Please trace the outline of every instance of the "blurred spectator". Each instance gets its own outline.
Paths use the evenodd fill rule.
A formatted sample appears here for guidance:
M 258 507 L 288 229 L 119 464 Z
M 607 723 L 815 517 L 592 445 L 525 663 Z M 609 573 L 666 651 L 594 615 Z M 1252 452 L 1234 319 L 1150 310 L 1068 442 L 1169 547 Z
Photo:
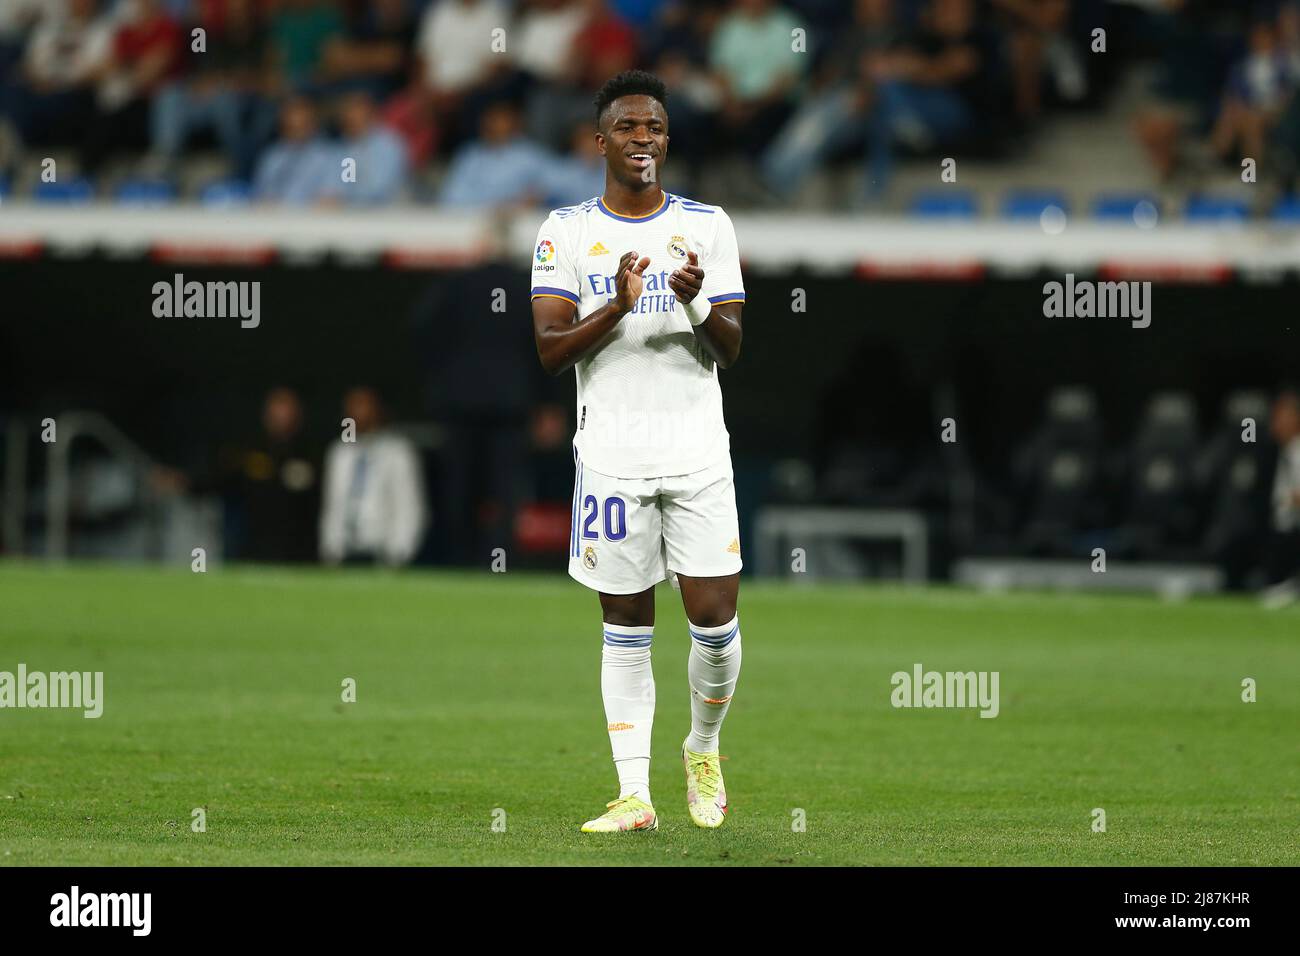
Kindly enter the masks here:
M 1284 64 L 1288 83 L 1293 87 L 1300 85 L 1300 2 L 1290 0 L 1279 7 L 1277 22 L 1279 54 Z
M 238 178 L 250 180 L 258 151 L 270 139 L 275 127 L 275 109 L 267 94 L 272 87 L 269 77 L 269 54 L 265 26 L 253 0 L 229 0 L 221 6 L 204 5 L 205 17 L 200 23 L 207 33 L 206 51 L 193 56 L 191 75 L 163 87 L 153 100 L 152 137 L 155 157 L 170 172 L 192 133 L 213 129 Z
M 603 194 L 605 185 L 606 164 L 595 143 L 596 129 L 591 122 L 577 123 L 572 129 L 569 154 L 550 160 L 546 167 L 546 187 L 545 204 L 552 207 L 573 205 Z
M 649 35 L 644 55 L 652 70 L 670 89 L 670 118 L 671 154 L 676 162 L 698 167 L 717 147 L 716 123 L 714 119 L 723 102 L 722 83 L 708 68 L 710 41 L 722 16 L 714 0 L 669 0 L 662 9 L 656 29 Z
M 393 202 L 402 196 L 406 188 L 407 170 L 405 145 L 399 136 L 378 121 L 375 104 L 368 91 L 356 91 L 345 96 L 340 104 L 339 113 L 342 158 L 355 160 L 356 182 L 344 182 L 339 178 L 336 192 L 347 205 L 376 205 Z
M 733 8 L 720 22 L 714 35 L 710 52 L 710 64 L 724 91 L 719 132 L 725 146 L 753 155 L 765 147 L 792 112 L 792 98 L 802 79 L 807 56 L 794 50 L 793 30 L 801 25 L 790 13 L 770 0 L 736 0 Z
M 1279 44 L 1278 24 L 1273 17 L 1261 17 L 1252 23 L 1249 30 L 1249 47 L 1247 55 L 1233 67 L 1224 93 L 1218 118 L 1211 132 L 1210 143 L 1216 156 L 1236 167 L 1243 156 L 1262 161 L 1271 129 L 1275 125 L 1295 87 L 1295 78 Z
M 657 15 L 657 21 L 650 30 L 637 33 L 642 55 L 652 66 L 670 54 L 675 54 L 691 65 L 708 70 L 712 42 L 718 26 L 733 0 L 665 0 Z M 719 84 L 718 80 L 710 75 L 710 83 Z M 674 90 L 675 97 L 680 90 Z
M 1271 607 L 1280 607 L 1294 602 L 1300 594 L 1300 583 L 1296 580 L 1300 569 L 1300 389 L 1286 388 L 1275 399 L 1270 418 L 1271 434 L 1278 446 L 1278 456 L 1272 489 L 1272 522 L 1265 558 L 1266 579 L 1269 585 L 1263 595 L 1264 604 Z
M 42 18 L 43 12 L 47 5 L 43 0 L 0 0 L 0 84 L 4 83 L 9 77 L 10 70 L 21 60 L 26 35 Z
M 798 110 L 762 157 L 764 179 L 770 189 L 784 196 L 790 196 L 812 171 L 836 154 L 861 143 L 865 137 L 865 119 L 872 94 L 870 73 L 875 59 L 897 41 L 899 32 L 895 19 L 895 0 L 856 0 L 854 22 L 835 42 Z
M 14 141 L 8 151 L 13 153 L 25 145 L 79 145 L 95 113 L 95 89 L 108 66 L 113 42 L 113 30 L 110 20 L 100 13 L 98 0 L 68 0 L 66 14 L 47 13 L 33 30 L 28 40 L 18 76 L 6 83 L 0 78 L 0 124 L 6 128 L 0 138 Z
M 634 65 L 636 58 L 636 37 L 629 26 L 610 12 L 606 0 L 567 0 L 560 6 L 549 0 L 551 6 L 525 17 L 518 61 L 538 82 L 531 83 L 527 99 L 525 131 L 530 138 L 549 149 L 564 149 L 567 145 L 567 135 L 575 123 L 588 120 L 591 112 L 592 90 L 599 89 L 609 78 Z
M 501 58 L 486 40 L 490 39 L 494 30 L 505 26 L 509 20 L 507 8 L 497 0 L 435 0 L 426 9 L 417 38 L 418 51 L 421 58 L 425 83 L 435 96 L 454 97 L 485 81 Z
M 1287 2 L 1279 10 L 1278 21 L 1280 53 L 1284 62 L 1289 86 L 1292 92 L 1276 123 L 1272 136 L 1275 148 L 1271 153 L 1271 159 L 1276 159 L 1282 179 L 1289 190 L 1294 192 L 1297 180 L 1300 176 L 1300 95 L 1295 94 L 1300 88 L 1300 2 Z
M 1009 47 L 1014 100 L 1017 115 L 1023 120 L 1033 120 L 1041 113 L 1044 77 L 1048 72 L 1053 76 L 1057 90 L 1066 100 L 1077 101 L 1087 93 L 1086 77 L 1078 54 L 1065 36 L 1070 14 L 1070 0 L 991 0 L 992 6 L 1001 13 L 1009 28 Z
M 1184 159 L 1184 137 L 1189 131 L 1200 135 L 1207 131 L 1221 103 L 1223 75 L 1219 45 L 1216 41 L 1220 34 L 1206 29 L 1206 24 L 1218 12 L 1210 0 L 1168 0 L 1149 9 L 1141 30 L 1150 36 L 1157 50 L 1158 64 L 1149 101 L 1133 120 L 1134 132 L 1159 178 L 1166 182 L 1178 173 Z
M 143 151 L 148 142 L 151 97 L 180 70 L 184 36 L 178 23 L 167 14 L 158 0 L 127 0 L 119 12 L 108 64 L 101 74 L 97 100 L 98 108 L 90 123 L 82 149 L 82 166 L 87 173 L 94 174 L 105 161 L 122 148 Z
M 345 34 L 327 40 L 323 56 L 323 72 L 330 91 L 362 89 L 380 101 L 400 89 L 408 79 L 417 27 L 405 0 L 374 0 L 367 4 Z
M 514 43 L 512 53 L 516 67 L 528 73 L 534 83 L 551 83 L 567 77 L 573 45 L 587 18 L 587 12 L 578 0 L 532 0 L 525 7 L 512 34 Z
M 570 494 L 573 481 L 572 444 L 573 429 L 565 405 L 557 401 L 543 401 L 531 410 L 529 426 L 530 450 L 528 472 L 532 479 L 529 497 L 532 501 L 563 501 L 566 494 Z
M 319 134 L 316 107 L 305 96 L 293 96 L 285 102 L 281 110 L 279 140 L 264 152 L 258 161 L 254 178 L 254 198 L 259 201 L 292 204 L 309 204 L 338 193 L 342 174 L 338 153 Z
M 919 152 L 955 142 L 974 128 L 977 118 L 996 114 L 995 41 L 976 24 L 974 0 L 927 0 L 918 29 L 896 50 L 874 57 L 871 70 L 875 83 L 875 100 L 868 123 L 869 143 L 866 196 L 877 197 L 885 190 L 892 173 L 896 148 L 901 144 Z
M 262 420 L 264 436 L 260 447 L 248 450 L 242 471 L 242 493 L 246 510 L 247 531 L 243 556 L 251 560 L 268 561 L 310 561 L 315 554 L 316 538 L 315 518 L 318 511 L 320 496 L 319 452 L 304 437 L 302 404 L 296 390 L 280 387 L 270 390 L 265 401 Z
M 609 78 L 636 66 L 638 51 L 637 37 L 631 25 L 611 10 L 609 0 L 584 0 L 585 18 L 581 28 L 573 39 L 571 54 L 576 84 L 582 91 L 599 89 Z
M 668 0 L 610 0 L 613 11 L 620 19 L 639 29 L 651 27 L 656 20 Z
M 320 518 L 320 551 L 322 560 L 334 564 L 345 560 L 376 561 L 391 565 L 407 564 L 415 557 L 423 538 L 426 521 L 425 489 L 418 452 L 409 439 L 385 428 L 381 400 L 372 388 L 360 387 L 349 390 L 344 399 L 344 415 L 355 423 L 355 441 L 340 440 L 331 444 L 326 454 L 323 481 L 323 503 Z
M 390 98 L 382 109 L 382 121 L 399 136 L 405 146 L 408 166 L 414 170 L 424 166 L 440 145 L 440 127 L 435 118 L 431 101 L 421 86 L 415 85 Z
M 501 51 L 508 50 L 503 32 L 510 22 L 509 9 L 499 0 L 435 0 L 426 9 L 417 38 L 417 72 L 423 81 L 418 88 L 419 94 L 427 99 L 433 120 L 452 144 L 458 145 L 472 137 L 478 127 L 483 98 L 497 92 L 519 92 L 522 88 L 506 52 L 497 52 L 493 38 L 501 36 Z
M 462 147 L 453 160 L 439 198 L 443 204 L 464 207 L 535 203 L 545 191 L 545 180 L 554 161 L 554 156 L 521 135 L 519 110 L 512 102 L 500 101 L 490 106 L 482 118 L 479 139 Z
M 325 51 L 333 41 L 342 38 L 344 31 L 344 21 L 336 3 L 331 0 L 277 0 L 270 22 L 270 38 L 279 71 L 289 89 L 299 92 L 310 90 L 311 85 L 327 78 L 324 73 Z
M 233 557 L 265 562 L 302 562 L 314 560 L 317 553 L 316 539 L 320 497 L 320 459 L 318 447 L 305 437 L 303 406 L 297 391 L 283 386 L 270 389 L 263 402 L 261 436 L 245 445 L 221 449 L 218 466 L 212 477 L 192 479 L 174 468 L 158 467 L 151 476 L 154 487 L 160 491 L 223 495 L 236 511 Z

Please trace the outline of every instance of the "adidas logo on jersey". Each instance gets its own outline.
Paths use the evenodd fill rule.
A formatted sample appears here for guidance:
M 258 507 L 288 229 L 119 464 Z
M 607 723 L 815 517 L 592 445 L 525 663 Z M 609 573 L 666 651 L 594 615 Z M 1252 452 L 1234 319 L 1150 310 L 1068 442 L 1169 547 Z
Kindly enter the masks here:
M 588 253 L 588 256 L 594 256 L 608 254 L 609 250 L 599 241 L 591 247 Z
M 739 555 L 741 552 L 738 540 L 738 538 L 733 538 L 733 540 L 726 549 L 727 552 Z

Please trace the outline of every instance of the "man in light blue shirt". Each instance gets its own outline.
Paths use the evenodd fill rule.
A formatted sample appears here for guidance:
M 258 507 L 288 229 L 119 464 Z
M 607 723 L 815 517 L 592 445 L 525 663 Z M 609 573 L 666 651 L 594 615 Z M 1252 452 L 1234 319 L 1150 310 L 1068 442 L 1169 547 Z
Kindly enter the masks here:
M 319 202 L 342 182 L 337 150 L 319 135 L 315 106 L 306 97 L 296 96 L 286 101 L 281 112 L 281 136 L 259 157 L 254 176 L 254 197 L 257 201 L 301 205 Z
M 489 106 L 482 115 L 479 138 L 465 145 L 456 153 L 438 199 L 447 206 L 468 207 L 536 203 L 545 195 L 551 166 L 556 160 L 551 153 L 519 134 L 520 118 L 518 108 L 505 100 Z
M 544 206 L 557 207 L 578 204 L 593 197 L 603 194 L 607 164 L 597 148 L 595 141 L 596 129 L 591 123 L 575 124 L 571 137 L 569 153 L 553 160 L 548 173 Z
M 342 139 L 339 148 L 338 169 L 344 170 L 344 161 L 351 160 L 350 168 L 354 178 L 340 176 L 329 194 L 348 205 L 369 206 L 387 204 L 401 198 L 406 188 L 408 167 L 405 144 L 396 133 L 378 121 L 373 97 L 366 91 L 357 91 L 347 95 L 340 104 L 339 123 Z

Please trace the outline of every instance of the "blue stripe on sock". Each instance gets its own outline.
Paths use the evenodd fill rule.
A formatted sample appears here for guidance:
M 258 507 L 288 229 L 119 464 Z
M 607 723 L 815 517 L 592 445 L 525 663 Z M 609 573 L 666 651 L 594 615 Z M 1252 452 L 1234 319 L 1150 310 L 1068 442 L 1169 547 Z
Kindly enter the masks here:
M 715 642 L 696 639 L 699 645 L 715 649 L 720 649 L 729 645 L 735 637 L 729 638 Z
M 607 628 L 603 632 L 605 645 L 621 647 L 650 647 L 652 643 L 653 633 L 645 634 L 628 634 Z
M 739 629 L 738 623 L 727 634 L 715 636 L 709 635 L 703 635 L 697 632 L 694 628 L 690 628 L 691 637 L 700 643 L 713 647 L 722 647 L 727 645 L 737 636 Z

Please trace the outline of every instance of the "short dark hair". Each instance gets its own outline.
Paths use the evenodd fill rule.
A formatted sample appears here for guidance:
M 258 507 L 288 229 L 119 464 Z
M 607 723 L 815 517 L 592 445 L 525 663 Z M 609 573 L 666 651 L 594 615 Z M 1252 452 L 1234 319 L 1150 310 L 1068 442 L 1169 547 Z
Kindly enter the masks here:
M 667 88 L 659 78 L 650 73 L 640 70 L 627 70 L 609 79 L 596 94 L 594 101 L 596 113 L 596 126 L 600 129 L 602 116 L 613 101 L 624 96 L 635 95 L 647 95 L 657 100 L 667 110 Z

